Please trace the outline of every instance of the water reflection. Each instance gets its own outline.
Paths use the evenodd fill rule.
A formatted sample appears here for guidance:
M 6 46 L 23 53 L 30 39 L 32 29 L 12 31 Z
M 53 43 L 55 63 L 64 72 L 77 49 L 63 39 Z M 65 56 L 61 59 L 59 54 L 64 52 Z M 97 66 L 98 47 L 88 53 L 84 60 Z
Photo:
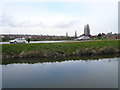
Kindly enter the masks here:
M 79 60 L 87 62 L 93 60 L 91 61 L 95 60 L 93 61 L 98 61 L 100 59 L 110 58 L 119 57 L 119 56 L 115 54 L 116 55 L 109 55 L 105 56 L 107 55 L 103 56 L 105 55 L 99 56 L 81 56 L 83 57 L 79 56 L 74 56 L 62 58 L 25 58 L 11 59 L 6 59 L 4 60 L 3 58 L 2 63 L 2 64 L 6 65 L 5 64 L 20 63 L 27 63 L 31 64 L 38 63 L 50 62 L 54 62 L 52 63 L 57 62 L 62 62 L 72 60 L 74 61 Z
M 74 60 L 59 62 L 49 62 L 37 63 L 31 64 L 25 63 L 19 64 L 21 63 L 13 64 L 2 65 L 3 75 L 3 88 L 117 88 L 118 86 L 118 59 L 120 59 L 120 58 L 105 58 L 107 59 L 89 60 Z

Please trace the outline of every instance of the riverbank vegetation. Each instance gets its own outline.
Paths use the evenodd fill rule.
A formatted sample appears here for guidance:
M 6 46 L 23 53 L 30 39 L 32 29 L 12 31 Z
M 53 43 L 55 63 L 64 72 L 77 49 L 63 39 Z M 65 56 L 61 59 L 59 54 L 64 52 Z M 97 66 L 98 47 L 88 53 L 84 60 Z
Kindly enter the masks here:
M 26 44 L 3 44 L 2 47 L 2 55 L 4 61 L 4 59 L 13 58 L 29 58 L 33 57 L 38 58 L 57 58 L 75 56 L 87 56 L 102 55 L 115 54 L 120 53 L 120 46 L 118 45 L 120 42 L 120 40 L 100 40 L 98 41 L 88 41 L 78 42 L 66 43 L 68 42 L 62 43 L 64 42 L 60 43 L 36 43 L 32 44 L 34 43 Z
M 3 63 L 0 63 L 0 64 L 4 64 L 4 65 L 8 64 L 17 63 L 26 63 L 30 64 L 39 63 L 51 62 L 52 63 L 59 62 L 70 61 L 70 60 L 74 61 L 79 60 L 88 62 L 86 61 L 94 61 L 98 60 L 96 61 L 104 59 L 111 58 L 120 57 L 116 54 L 110 54 L 108 55 L 100 55 L 96 56 L 98 55 L 90 56 L 91 55 L 87 56 L 82 56 L 82 57 L 78 55 L 74 56 L 67 57 L 53 58 L 17 58 L 13 59 L 15 58 L 11 59 L 6 59 L 1 62 Z

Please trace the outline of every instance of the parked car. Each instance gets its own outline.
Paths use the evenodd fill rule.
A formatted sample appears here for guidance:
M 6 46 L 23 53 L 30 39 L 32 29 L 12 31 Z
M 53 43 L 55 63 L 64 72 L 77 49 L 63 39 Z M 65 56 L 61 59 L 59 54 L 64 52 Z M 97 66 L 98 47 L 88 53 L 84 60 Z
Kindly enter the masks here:
M 24 39 L 26 38 L 17 38 L 13 40 L 8 41 L 10 42 L 8 43 L 24 43 L 28 42 Z
M 78 38 L 76 39 L 78 40 L 87 40 L 91 39 L 87 36 L 82 36 Z

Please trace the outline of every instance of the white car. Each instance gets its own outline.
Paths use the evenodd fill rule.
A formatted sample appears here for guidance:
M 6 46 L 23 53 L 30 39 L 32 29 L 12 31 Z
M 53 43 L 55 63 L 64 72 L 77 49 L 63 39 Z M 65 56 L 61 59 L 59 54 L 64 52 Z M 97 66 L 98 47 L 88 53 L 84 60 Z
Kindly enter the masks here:
M 82 36 L 78 38 L 76 39 L 78 40 L 87 40 L 91 39 L 87 36 Z
M 10 42 L 8 43 L 24 43 L 28 42 L 24 39 L 26 38 L 17 38 L 13 40 L 8 41 Z

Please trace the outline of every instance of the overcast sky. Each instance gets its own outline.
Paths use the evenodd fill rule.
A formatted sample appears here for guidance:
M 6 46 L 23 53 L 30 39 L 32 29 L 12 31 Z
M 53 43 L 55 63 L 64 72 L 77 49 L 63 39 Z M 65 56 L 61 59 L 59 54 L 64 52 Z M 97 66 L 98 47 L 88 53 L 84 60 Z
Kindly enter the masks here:
M 87 24 L 89 24 L 91 33 L 93 35 L 100 33 L 106 33 L 110 32 L 117 33 L 118 31 L 118 1 L 116 0 L 98 0 L 97 2 L 94 0 L 72 0 L 68 1 L 63 0 L 59 1 L 53 0 L 44 0 L 46 1 L 35 0 L 34 2 L 31 0 L 30 1 L 26 0 L 18 2 L 14 0 L 10 0 L 13 2 L 6 0 L 5 1 L 0 3 L 0 33 L 13 34 L 11 33 L 18 34 L 33 34 L 52 35 L 65 35 L 67 31 L 68 33 L 68 35 L 72 36 L 75 34 L 75 30 L 76 30 L 78 35 L 80 35 L 84 33 L 84 26 Z

